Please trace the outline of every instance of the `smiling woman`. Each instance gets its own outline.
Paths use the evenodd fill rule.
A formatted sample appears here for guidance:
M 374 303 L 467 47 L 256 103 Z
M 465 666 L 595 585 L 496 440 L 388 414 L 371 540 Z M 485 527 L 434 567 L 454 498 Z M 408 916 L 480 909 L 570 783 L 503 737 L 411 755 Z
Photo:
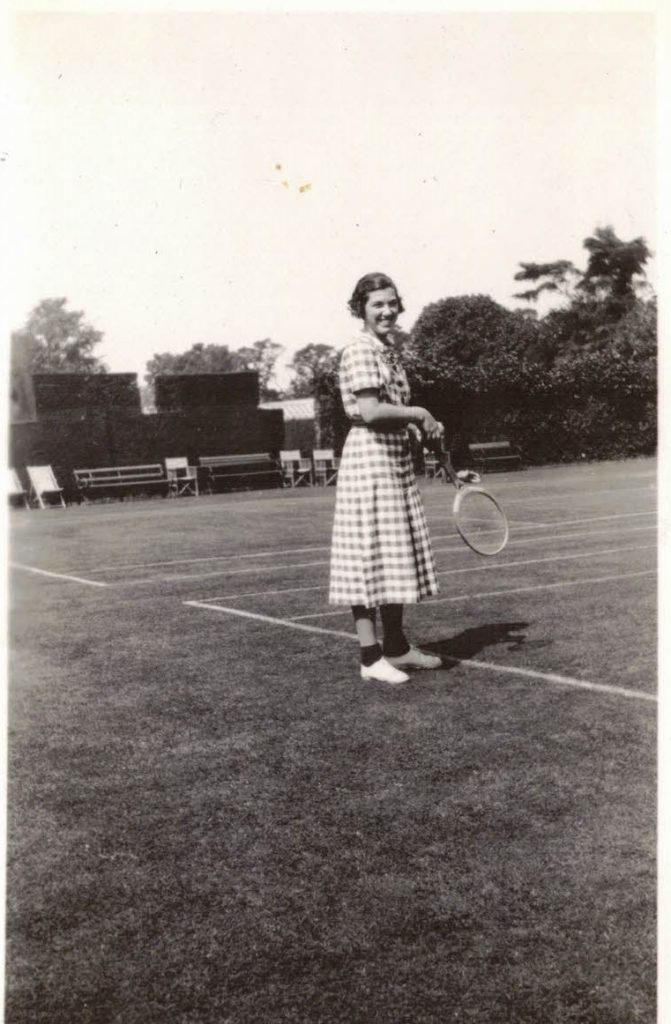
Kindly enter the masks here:
M 435 569 L 423 508 L 412 465 L 409 432 L 421 431 L 426 439 L 440 438 L 444 429 L 426 409 L 411 405 L 407 379 L 399 358 L 399 339 L 395 327 L 403 305 L 394 282 L 384 274 L 372 273 L 359 279 L 349 303 L 351 314 L 362 320 L 362 328 L 343 351 L 340 366 L 340 390 L 350 429 L 342 454 L 338 478 L 331 558 L 330 603 L 351 605 L 361 649 L 361 677 L 396 685 L 409 680 L 404 668 L 439 668 L 441 660 L 410 646 L 403 631 L 403 604 L 417 602 L 437 592 Z M 376 610 L 379 606 L 383 630 L 383 648 L 376 641 Z

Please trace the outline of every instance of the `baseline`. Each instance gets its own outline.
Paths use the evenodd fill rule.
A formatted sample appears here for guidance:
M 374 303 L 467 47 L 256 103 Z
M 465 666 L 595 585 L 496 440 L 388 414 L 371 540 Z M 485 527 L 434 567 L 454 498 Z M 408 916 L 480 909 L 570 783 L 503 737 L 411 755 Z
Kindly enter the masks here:
M 479 593 L 470 593 L 443 598 L 431 598 L 425 603 L 433 605 L 488 598 L 585 585 L 590 585 L 645 576 L 656 575 L 656 569 L 620 574 L 616 574 L 600 577 L 541 584 Z M 291 621 L 332 617 L 349 613 L 349 608 L 342 608 L 336 611 L 313 613 L 291 617 Z
M 231 577 L 250 574 L 273 573 L 282 573 L 288 570 L 319 567 L 329 565 L 328 558 L 304 563 L 283 563 L 234 569 L 227 568 L 206 572 L 151 576 L 143 578 L 111 581 L 109 585 L 115 587 L 127 587 L 168 582 L 190 581 L 218 577 Z M 587 537 L 603 537 L 614 533 L 618 534 L 653 531 L 657 529 L 655 525 L 638 527 L 630 527 L 620 530 L 610 530 L 590 531 L 577 533 L 555 534 L 551 538 L 553 542 L 559 540 L 570 540 Z M 434 554 L 457 552 L 468 554 L 465 546 L 456 533 L 450 533 L 444 537 L 453 541 L 450 546 L 434 547 Z M 546 542 L 546 536 L 534 536 L 514 539 L 508 542 L 507 549 Z M 217 557 L 216 561 L 224 560 Z M 287 550 L 284 554 L 292 553 Z M 502 566 L 506 563 L 498 563 Z
M 117 565 L 99 566 L 83 569 L 92 574 L 121 571 L 129 569 L 152 568 L 159 568 L 163 566 L 186 565 L 232 560 L 252 559 L 277 556 L 277 550 L 265 550 L 267 551 L 241 553 L 229 552 L 217 556 L 213 555 L 138 563 L 121 563 Z M 586 523 L 617 519 L 656 515 L 656 509 L 639 512 L 563 520 L 547 523 L 538 523 L 520 522 L 515 524 L 516 531 L 530 530 L 561 529 L 568 526 L 579 525 Z M 290 549 L 290 554 L 302 554 L 330 550 L 330 543 Z M 431 533 L 432 541 L 439 541 L 456 538 L 456 532 L 446 533 Z M 570 534 L 579 537 L 585 534 Z M 653 529 L 656 527 L 646 527 L 643 529 Z
M 490 562 L 483 564 L 452 569 L 440 570 L 436 572 L 437 577 L 495 570 L 500 572 L 504 569 L 587 558 L 633 551 L 656 549 L 656 544 L 649 545 L 636 545 L 561 555 L 494 563 Z M 210 600 L 235 600 L 245 597 L 270 596 L 292 593 L 299 593 L 320 590 L 328 591 L 326 584 L 312 585 L 273 589 L 265 589 L 261 591 L 244 591 L 237 593 L 210 596 Z
M 73 575 L 44 570 L 37 567 L 25 565 L 24 563 L 11 562 L 10 567 L 48 577 L 61 579 L 86 585 L 98 587 L 109 587 L 108 583 L 100 581 L 89 580 Z
M 462 659 L 446 657 L 445 661 L 452 664 L 458 664 L 482 670 L 534 679 L 581 689 L 647 701 L 657 702 L 656 695 L 632 690 L 610 684 L 596 683 L 554 673 L 546 673 L 520 667 L 505 666 L 473 659 Z M 238 609 L 195 600 L 182 602 L 186 606 L 259 621 L 272 625 L 306 631 L 312 633 L 329 635 L 347 639 L 353 642 L 358 641 L 355 633 L 305 625 L 292 620 L 283 619 L 262 614 L 244 611 Z

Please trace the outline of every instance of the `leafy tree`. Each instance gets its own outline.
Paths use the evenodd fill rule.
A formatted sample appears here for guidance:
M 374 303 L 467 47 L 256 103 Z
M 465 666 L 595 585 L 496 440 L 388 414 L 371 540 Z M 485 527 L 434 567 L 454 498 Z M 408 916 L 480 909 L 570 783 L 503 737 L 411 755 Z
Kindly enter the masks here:
M 145 405 L 151 407 L 156 376 L 170 374 L 227 373 L 251 370 L 258 372 L 261 398 L 270 397 L 269 384 L 281 347 L 267 338 L 251 346 L 232 351 L 226 345 L 194 343 L 188 351 L 180 353 L 157 353 L 147 362 L 145 377 L 147 388 L 145 395 Z
M 634 298 L 638 287 L 643 284 L 645 277 L 644 267 L 652 254 L 642 236 L 625 243 L 617 237 L 611 226 L 603 228 L 597 228 L 593 235 L 584 240 L 583 245 L 590 253 L 587 266 L 578 287 L 588 295 L 625 302 Z
M 103 334 L 85 322 L 83 311 L 66 310 L 67 298 L 44 299 L 32 310 L 24 326 L 10 335 L 10 405 L 12 420 L 17 422 L 35 417 L 34 397 L 31 378 L 33 373 L 54 372 L 103 373 L 108 369 L 94 353 L 94 349 L 103 340 Z
M 269 337 L 260 341 L 255 342 L 253 346 L 243 347 L 235 353 L 242 365 L 242 369 L 254 370 L 258 372 L 260 393 L 262 399 L 268 399 L 271 394 L 270 382 L 273 376 L 276 362 L 279 355 L 282 350 L 282 346 L 273 342 Z
M 563 260 L 547 263 L 519 263 L 521 269 L 514 276 L 515 280 L 534 283 L 535 287 L 515 294 L 515 298 L 536 302 L 542 294 L 555 293 L 571 301 L 575 299 L 578 293 L 604 301 L 614 301 L 620 304 L 618 312 L 622 313 L 622 303 L 631 302 L 645 282 L 645 265 L 652 254 L 642 236 L 626 242 L 618 238 L 611 226 L 595 229 L 594 234 L 584 239 L 583 246 L 589 253 L 586 269 L 582 271 L 578 270 L 571 261 Z
M 508 310 L 486 295 L 468 295 L 443 299 L 424 308 L 412 329 L 409 342 L 405 347 L 405 358 L 433 378 L 444 378 L 452 372 L 455 366 L 473 367 L 486 360 L 498 359 L 505 353 L 520 357 L 535 345 L 537 338 L 537 324 L 517 311 Z
M 32 310 L 24 327 L 11 333 L 11 361 L 13 374 L 22 368 L 31 373 L 54 372 L 99 373 L 107 371 L 107 367 L 94 353 L 95 347 L 101 343 L 104 334 L 85 322 L 83 311 L 66 310 L 67 298 L 53 298 L 43 300 Z
M 549 263 L 520 263 L 521 270 L 515 274 L 515 280 L 534 282 L 541 281 L 535 287 L 519 293 L 515 293 L 513 297 L 534 302 L 544 293 L 551 292 L 567 297 L 571 295 L 580 278 L 580 273 L 571 261 L 561 260 Z
M 338 356 L 338 351 L 331 346 L 323 344 L 309 344 L 295 353 L 289 365 L 293 375 L 289 388 L 289 396 L 299 398 L 314 395 L 317 383 L 323 373 L 334 369 Z
M 585 271 L 578 271 L 570 261 L 562 260 L 550 264 L 522 263 L 514 279 L 534 283 L 535 287 L 514 296 L 535 303 L 543 293 L 558 293 L 566 300 L 563 306 L 552 309 L 539 321 L 537 357 L 546 364 L 570 362 L 580 353 L 626 349 L 633 353 L 638 347 L 632 334 L 636 326 L 648 325 L 648 342 L 651 322 L 656 333 L 656 311 L 653 306 L 645 315 L 639 306 L 647 305 L 643 295 L 646 284 L 644 268 L 651 254 L 645 240 L 639 237 L 627 242 L 620 240 L 611 227 L 598 228 L 582 244 L 589 254 Z M 628 327 L 618 327 L 624 321 Z
M 145 380 L 148 386 L 153 389 L 155 378 L 160 375 L 173 374 L 237 372 L 246 368 L 244 361 L 237 352 L 233 352 L 225 345 L 196 343 L 188 350 L 179 354 L 167 353 L 155 354 L 146 366 Z
M 657 345 L 657 303 L 654 297 L 648 301 L 637 301 L 615 327 L 613 337 L 613 352 L 616 358 L 651 362 L 656 361 Z

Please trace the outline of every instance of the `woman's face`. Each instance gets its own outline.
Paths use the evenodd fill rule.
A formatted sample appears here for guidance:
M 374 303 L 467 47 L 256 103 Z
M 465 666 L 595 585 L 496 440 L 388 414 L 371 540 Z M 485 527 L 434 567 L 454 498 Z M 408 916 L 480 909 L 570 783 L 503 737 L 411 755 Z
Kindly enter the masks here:
M 369 292 L 364 309 L 364 324 L 366 329 L 382 340 L 386 339 L 395 326 L 399 313 L 399 299 L 393 286 Z

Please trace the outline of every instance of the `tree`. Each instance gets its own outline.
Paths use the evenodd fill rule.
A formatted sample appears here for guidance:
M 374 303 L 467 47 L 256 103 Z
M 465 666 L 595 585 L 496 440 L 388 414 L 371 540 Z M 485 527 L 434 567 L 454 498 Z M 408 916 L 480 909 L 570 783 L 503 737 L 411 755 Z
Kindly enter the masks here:
M 160 375 L 174 374 L 238 372 L 246 368 L 238 353 L 232 351 L 225 345 L 196 343 L 188 350 L 179 354 L 167 353 L 155 354 L 146 366 L 145 381 L 151 390 L 154 386 L 155 378 Z
M 334 369 L 338 354 L 337 350 L 331 346 L 323 344 L 308 344 L 295 353 L 289 365 L 289 369 L 293 372 L 293 378 L 290 383 L 288 392 L 289 396 L 297 398 L 314 396 L 318 380 L 324 372 L 329 372 Z
M 435 377 L 449 375 L 449 365 L 472 367 L 486 361 L 497 359 L 504 353 L 522 356 L 536 343 L 537 323 L 519 313 L 505 308 L 486 295 L 468 295 L 443 299 L 424 308 L 412 329 L 409 342 L 405 347 L 406 357 Z
M 515 274 L 515 280 L 533 282 L 535 287 L 514 296 L 535 303 L 543 293 L 558 292 L 566 301 L 562 306 L 551 309 L 539 322 L 539 349 L 542 360 L 549 364 L 571 361 L 580 353 L 617 350 L 616 337 L 626 335 L 627 341 L 619 341 L 619 346 L 633 352 L 638 348 L 631 332 L 656 318 L 649 310 L 646 317 L 638 307 L 645 304 L 644 289 L 647 285 L 644 268 L 652 253 L 642 237 L 626 242 L 618 238 L 611 226 L 597 229 L 582 242 L 589 255 L 584 271 L 577 270 L 570 261 L 562 260 L 550 264 L 520 263 L 521 270 Z M 619 326 L 625 320 L 628 326 L 620 331 Z
M 253 370 L 258 373 L 260 394 L 262 399 L 269 398 L 271 393 L 270 382 L 273 376 L 276 362 L 279 355 L 282 350 L 282 346 L 274 342 L 269 338 L 256 342 L 251 346 L 241 348 L 235 353 L 242 365 L 241 369 Z
M 261 397 L 265 398 L 269 392 L 269 384 L 281 347 L 267 338 L 249 347 L 244 347 L 236 351 L 231 350 L 225 345 L 194 343 L 188 351 L 180 353 L 156 353 L 146 365 L 145 381 L 148 387 L 146 394 L 146 403 L 149 408 L 153 400 L 154 383 L 157 376 L 169 374 L 223 373 L 241 372 L 247 370 L 258 372 Z
M 651 362 L 656 361 L 657 348 L 657 303 L 654 297 L 648 301 L 638 301 L 616 325 L 613 338 L 613 351 L 615 356 L 621 359 Z
M 652 254 L 642 236 L 626 242 L 618 238 L 611 226 L 595 229 L 594 234 L 584 239 L 583 246 L 589 253 L 586 269 L 582 271 L 578 270 L 571 261 L 563 260 L 547 263 L 520 263 L 521 270 L 514 275 L 515 280 L 535 283 L 535 287 L 523 292 L 515 293 L 514 297 L 535 303 L 543 293 L 554 292 L 572 302 L 579 294 L 617 305 L 617 311 L 621 316 L 645 283 L 645 265 Z
M 85 322 L 83 311 L 66 310 L 67 298 L 53 298 L 43 300 L 32 310 L 24 327 L 11 334 L 11 361 L 13 374 L 23 368 L 31 373 L 52 372 L 99 373 L 107 371 L 107 367 L 94 353 L 94 348 L 102 342 L 104 334 Z
M 515 280 L 534 282 L 541 281 L 536 287 L 519 293 L 515 293 L 513 297 L 533 302 L 537 301 L 542 294 L 548 292 L 557 293 L 565 297 L 570 297 L 580 277 L 580 273 L 571 261 L 560 260 L 549 263 L 528 263 L 522 262 L 518 265 L 523 268 L 514 275 Z
M 578 287 L 589 295 L 630 305 L 635 297 L 637 290 L 645 281 L 644 266 L 652 255 L 643 237 L 638 237 L 629 242 L 624 242 L 617 237 L 612 227 L 597 228 L 593 235 L 584 240 L 583 245 L 590 253 L 587 266 Z

